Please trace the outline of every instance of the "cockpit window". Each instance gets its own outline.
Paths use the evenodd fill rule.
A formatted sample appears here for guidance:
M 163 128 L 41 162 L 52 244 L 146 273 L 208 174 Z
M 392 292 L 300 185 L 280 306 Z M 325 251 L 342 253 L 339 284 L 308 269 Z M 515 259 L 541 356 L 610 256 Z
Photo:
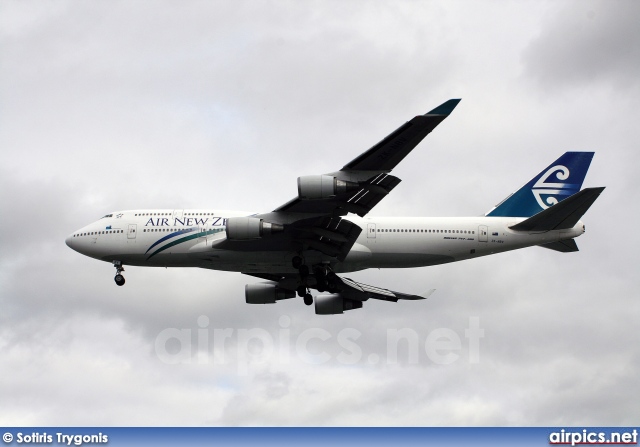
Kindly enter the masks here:
M 103 218 L 108 218 L 113 217 L 113 214 L 110 214 L 103 216 Z

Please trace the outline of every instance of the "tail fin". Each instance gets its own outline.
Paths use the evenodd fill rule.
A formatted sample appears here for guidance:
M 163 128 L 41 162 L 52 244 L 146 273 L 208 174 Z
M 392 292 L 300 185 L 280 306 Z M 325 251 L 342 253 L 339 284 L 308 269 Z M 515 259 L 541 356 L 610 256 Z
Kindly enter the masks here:
M 576 193 L 580 190 L 594 154 L 593 152 L 567 152 L 559 158 L 520 189 L 508 197 L 485 215 L 490 216 L 529 217 L 542 211 Z

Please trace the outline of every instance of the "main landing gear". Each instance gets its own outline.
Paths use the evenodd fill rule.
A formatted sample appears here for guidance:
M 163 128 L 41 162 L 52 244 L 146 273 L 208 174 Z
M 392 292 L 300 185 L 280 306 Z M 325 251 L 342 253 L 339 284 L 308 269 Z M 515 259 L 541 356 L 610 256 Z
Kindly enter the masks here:
M 116 274 L 114 278 L 115 283 L 119 286 L 123 286 L 125 283 L 125 279 L 123 275 L 120 273 L 124 271 L 124 269 L 121 261 L 113 261 L 113 264 L 116 269 Z
M 307 285 L 307 279 L 309 275 L 309 270 L 308 266 L 304 265 L 301 256 L 295 256 L 292 260 L 292 266 L 299 271 L 300 276 L 301 284 L 297 289 L 297 295 L 303 298 L 305 305 L 309 306 L 313 304 L 313 296 L 309 292 Z
M 319 292 L 323 292 L 327 291 L 331 293 L 334 293 L 338 291 L 338 286 L 339 280 L 336 274 L 331 270 L 329 266 L 325 265 L 321 265 L 315 267 L 314 271 L 316 280 L 317 288 Z
M 298 296 L 303 297 L 304 301 L 304 303 L 308 306 L 309 306 L 313 304 L 313 298 L 311 294 L 310 294 L 306 285 L 302 285 L 297 288 L 297 292 Z
M 339 289 L 340 280 L 328 264 L 318 264 L 313 267 L 313 276 L 315 279 L 315 287 L 320 293 L 327 291 L 331 293 L 336 293 Z M 297 289 L 298 296 L 303 297 L 306 305 L 313 305 L 313 298 L 309 292 L 308 283 L 307 283 L 310 272 L 309 267 L 305 265 L 303 259 L 299 256 L 295 256 L 292 260 L 292 266 L 299 271 L 300 279 L 300 285 Z

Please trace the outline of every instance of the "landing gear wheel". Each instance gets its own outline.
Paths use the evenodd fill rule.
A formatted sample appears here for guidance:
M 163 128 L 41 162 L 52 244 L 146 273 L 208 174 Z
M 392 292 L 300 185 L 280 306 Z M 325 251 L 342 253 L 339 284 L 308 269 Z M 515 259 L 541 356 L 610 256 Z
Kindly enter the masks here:
M 299 297 L 304 297 L 307 292 L 307 288 L 304 286 L 299 286 L 297 289 L 297 293 Z
M 124 269 L 122 262 L 115 259 L 112 263 L 116 269 L 116 274 L 114 279 L 117 285 L 122 287 L 125 283 L 125 279 L 121 273 L 125 270 Z
M 304 296 L 304 304 L 308 306 L 312 305 L 313 303 L 313 298 L 311 294 L 307 293 Z
M 303 260 L 300 256 L 296 256 L 292 258 L 292 264 L 293 268 L 298 269 L 302 266 L 303 262 Z
M 122 286 L 125 284 L 125 280 L 124 276 L 120 274 L 116 274 L 116 275 L 114 279 L 116 283 L 118 286 Z

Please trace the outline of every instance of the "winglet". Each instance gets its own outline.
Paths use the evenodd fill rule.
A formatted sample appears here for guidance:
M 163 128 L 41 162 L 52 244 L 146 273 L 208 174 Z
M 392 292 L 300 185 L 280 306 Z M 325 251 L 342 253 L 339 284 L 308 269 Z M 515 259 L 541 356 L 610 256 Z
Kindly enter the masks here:
M 448 115 L 451 113 L 461 100 L 462 99 L 450 99 L 427 113 L 426 115 Z
M 423 299 L 427 299 L 429 297 L 434 293 L 436 289 L 430 289 L 424 292 L 419 294 Z

